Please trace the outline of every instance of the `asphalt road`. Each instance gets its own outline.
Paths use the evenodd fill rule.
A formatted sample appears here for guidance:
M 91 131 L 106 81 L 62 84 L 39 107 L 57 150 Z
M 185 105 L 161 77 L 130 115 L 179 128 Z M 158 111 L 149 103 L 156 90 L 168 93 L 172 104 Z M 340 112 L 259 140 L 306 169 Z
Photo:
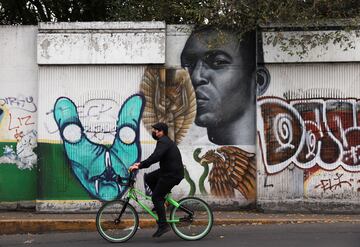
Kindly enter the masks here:
M 360 247 L 360 224 L 337 223 L 335 224 L 310 224 L 258 225 L 220 226 L 214 227 L 209 235 L 200 241 L 190 242 L 179 239 L 172 231 L 157 239 L 153 239 L 151 236 L 155 229 L 139 229 L 134 238 L 125 243 L 119 244 L 115 244 L 109 243 L 102 239 L 100 235 L 96 232 L 58 233 L 39 234 L 7 235 L 0 236 L 0 246 L 5 247 L 22 246 L 46 246 L 53 247 L 62 246 L 81 247 L 104 246 L 117 246 L 122 245 L 139 247 L 144 246 L 150 247 L 159 245 L 177 247 L 195 246 L 199 247 L 222 246 L 230 246 L 259 247 L 263 246 L 272 247 L 313 247 Z

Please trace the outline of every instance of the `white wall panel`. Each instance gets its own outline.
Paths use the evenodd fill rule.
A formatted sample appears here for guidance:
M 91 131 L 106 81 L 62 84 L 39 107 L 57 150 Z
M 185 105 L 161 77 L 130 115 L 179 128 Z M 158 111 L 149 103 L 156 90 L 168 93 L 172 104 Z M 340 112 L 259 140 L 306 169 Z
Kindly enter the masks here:
M 266 66 L 270 72 L 271 78 L 270 85 L 266 92 L 267 96 L 289 97 L 293 99 L 304 97 L 309 98 L 322 97 L 343 98 L 347 98 L 351 97 L 358 98 L 360 97 L 360 63 L 313 63 L 311 64 L 267 64 Z
M 38 73 L 36 61 L 36 42 L 37 28 L 34 26 L 0 26 L 0 142 L 11 142 L 15 145 L 6 145 L 5 149 L 0 148 L 0 164 L 15 164 L 21 169 L 27 168 L 32 169 L 37 162 L 37 157 L 33 150 L 37 144 L 37 130 L 38 118 L 37 120 L 38 107 L 37 98 L 38 100 L 37 85 Z M 15 155 L 9 155 L 12 151 Z
M 166 35 L 166 66 L 169 67 L 181 67 L 181 63 L 180 59 L 181 53 L 186 42 L 191 33 L 192 29 L 192 27 L 187 25 L 169 25 L 167 26 Z
M 82 23 L 76 23 L 40 24 L 39 28 L 38 43 L 38 64 L 160 64 L 165 63 L 165 23 L 161 22 L 147 23 L 133 23 L 129 22 L 121 23 L 86 22 Z
M 360 42 L 360 37 L 354 32 L 347 32 L 343 31 L 339 34 L 349 40 L 344 39 L 340 42 L 336 42 L 331 38 L 328 43 L 311 48 L 311 44 L 317 41 L 324 34 L 328 35 L 332 33 L 332 37 L 338 37 L 335 33 L 337 31 L 320 31 L 292 32 L 281 32 L 277 33 L 271 32 L 263 32 L 264 56 L 265 63 L 292 63 L 315 62 L 356 62 L 360 61 L 360 50 L 359 46 Z M 300 56 L 295 53 L 302 51 L 300 47 L 289 46 L 289 41 L 285 40 L 291 39 L 302 40 L 301 42 L 310 51 Z M 282 48 L 283 44 L 279 40 L 282 39 L 286 41 L 284 46 L 289 50 L 285 52 Z M 276 43 L 273 38 L 269 39 L 274 42 L 267 43 L 268 37 L 273 37 L 276 36 Z M 295 54 L 289 54 L 289 51 L 293 52 Z M 309 40 L 313 40 L 313 42 L 308 43 Z

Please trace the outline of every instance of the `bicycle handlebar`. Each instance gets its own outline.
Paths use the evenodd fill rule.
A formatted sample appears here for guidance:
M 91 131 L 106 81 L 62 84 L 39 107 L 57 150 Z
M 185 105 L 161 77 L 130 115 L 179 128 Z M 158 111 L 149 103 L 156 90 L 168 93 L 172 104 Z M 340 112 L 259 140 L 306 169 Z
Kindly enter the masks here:
M 132 186 L 135 182 L 136 181 L 135 178 L 135 172 L 129 171 L 129 177 L 125 178 L 126 177 L 117 176 L 116 180 L 119 185 L 126 186 Z

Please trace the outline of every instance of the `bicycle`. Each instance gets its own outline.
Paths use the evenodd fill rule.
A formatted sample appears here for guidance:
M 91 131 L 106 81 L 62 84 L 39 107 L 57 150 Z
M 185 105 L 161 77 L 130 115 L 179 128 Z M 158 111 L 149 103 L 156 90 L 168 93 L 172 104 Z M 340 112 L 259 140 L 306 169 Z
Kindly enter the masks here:
M 151 201 L 151 197 L 134 187 L 135 181 L 135 174 L 131 172 L 129 178 L 118 177 L 117 181 L 119 185 L 128 187 L 126 194 L 122 199 L 105 202 L 97 213 L 96 220 L 96 226 L 99 233 L 105 240 L 116 243 L 125 242 L 132 238 L 135 234 L 139 225 L 139 217 L 135 208 L 130 204 L 130 200 L 134 200 L 141 207 L 154 219 L 158 220 L 157 215 L 148 207 L 142 201 Z M 206 202 L 199 198 L 193 197 L 185 197 L 178 201 L 174 200 L 170 193 L 164 198 L 171 206 L 169 219 L 167 221 L 176 235 L 185 240 L 199 240 L 206 236 L 211 230 L 213 223 L 213 214 L 211 209 Z

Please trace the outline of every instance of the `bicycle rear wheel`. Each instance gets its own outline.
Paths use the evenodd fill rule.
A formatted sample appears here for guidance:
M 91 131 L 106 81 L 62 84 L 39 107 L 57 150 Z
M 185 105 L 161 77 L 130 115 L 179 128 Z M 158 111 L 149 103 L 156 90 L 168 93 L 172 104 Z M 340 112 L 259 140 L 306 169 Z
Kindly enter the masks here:
M 189 197 L 181 199 L 178 203 L 181 206 L 177 208 L 175 206 L 170 213 L 170 219 L 173 220 L 179 219 L 181 221 L 177 223 L 171 223 L 171 226 L 174 232 L 181 238 L 187 240 L 198 240 L 206 236 L 210 231 L 212 227 L 213 223 L 213 214 L 210 208 L 207 203 L 200 199 L 195 197 Z M 186 211 L 190 211 L 194 214 L 192 216 Z
M 139 224 L 139 220 L 138 215 L 136 211 L 132 205 L 122 200 L 106 202 L 99 210 L 97 214 L 96 221 L 96 226 L 99 233 L 103 238 L 110 242 L 125 242 L 131 238 L 136 232 Z M 122 215 L 120 216 L 121 210 L 124 210 Z

